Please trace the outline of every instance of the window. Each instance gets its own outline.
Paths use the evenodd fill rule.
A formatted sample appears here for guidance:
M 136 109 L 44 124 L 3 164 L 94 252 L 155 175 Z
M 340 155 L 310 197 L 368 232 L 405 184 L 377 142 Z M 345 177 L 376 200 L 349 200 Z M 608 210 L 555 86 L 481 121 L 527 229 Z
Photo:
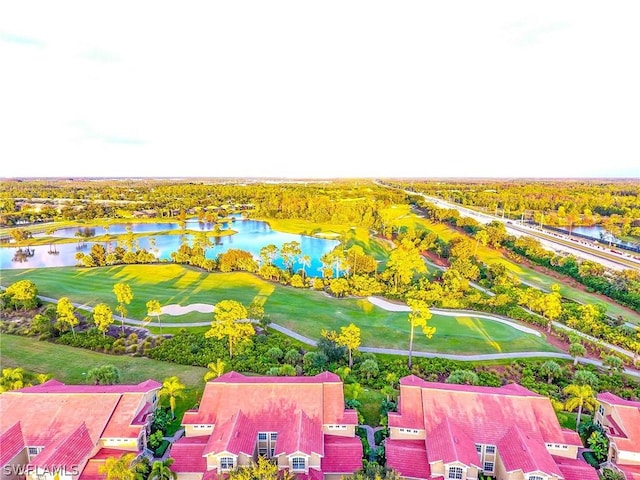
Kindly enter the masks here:
M 234 467 L 234 459 L 231 457 L 221 457 L 220 460 L 220 467 L 222 470 L 226 470 L 233 469 Z
M 37 455 L 39 452 L 39 448 L 37 447 L 29 447 L 28 450 L 29 455 L 32 456 Z
M 489 445 L 486 448 L 486 453 L 489 454 L 494 454 L 495 452 L 495 446 Z
M 598 409 L 598 412 L 602 415 L 604 415 L 604 408 L 601 404 Z
M 275 448 L 271 448 L 270 452 L 270 456 L 273 457 L 275 454 Z
M 267 454 L 267 448 L 259 448 L 258 450 L 258 454 L 261 456 L 266 456 Z
M 271 433 L 270 436 L 271 441 L 275 441 L 277 439 L 277 435 L 279 434 L 275 433 Z
M 528 480 L 542 480 L 544 479 L 540 476 L 538 476 L 532 475 L 528 477 Z
M 449 470 L 448 478 L 450 479 L 461 480 L 463 477 L 463 469 L 460 467 L 450 467 Z
M 306 461 L 304 457 L 293 457 L 292 460 L 292 470 L 296 471 L 305 470 L 306 465 Z
M 482 446 L 477 444 L 474 446 L 476 447 L 476 451 L 479 453 L 483 452 L 482 451 Z
M 483 470 L 486 472 L 493 472 L 494 468 L 494 462 L 484 462 L 484 466 Z
M 267 433 L 261 432 L 259 432 L 258 435 L 258 440 L 261 441 L 266 441 L 267 439 Z

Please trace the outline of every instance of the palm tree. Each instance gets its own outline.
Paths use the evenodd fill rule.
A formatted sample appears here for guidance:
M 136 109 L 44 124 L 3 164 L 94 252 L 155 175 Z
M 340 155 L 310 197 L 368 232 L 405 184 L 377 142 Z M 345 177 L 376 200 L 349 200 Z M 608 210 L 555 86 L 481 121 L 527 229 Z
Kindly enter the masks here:
M 136 475 L 133 470 L 132 465 L 136 456 L 135 452 L 122 455 L 120 458 L 111 457 L 107 458 L 104 464 L 99 467 L 99 473 L 106 474 L 106 480 L 135 480 Z
M 306 281 L 306 268 L 310 267 L 311 261 L 311 260 L 309 255 L 304 255 L 299 258 L 299 262 L 301 263 L 303 272 L 303 277 Z
M 172 414 L 172 418 L 176 419 L 175 418 L 176 399 L 184 396 L 185 385 L 180 383 L 177 376 L 172 376 L 167 378 L 163 381 L 163 385 L 158 393 L 161 398 L 165 397 L 169 397 L 169 402 Z
M 592 411 L 596 408 L 596 401 L 592 387 L 588 385 L 581 385 L 571 384 L 563 389 L 564 393 L 569 396 L 565 403 L 565 409 L 570 412 L 578 408 L 578 413 L 576 423 L 576 431 L 579 425 L 583 408 Z
M 177 480 L 177 473 L 171 470 L 170 467 L 173 463 L 175 459 L 169 458 L 163 461 L 156 461 L 153 463 L 151 471 L 148 480 Z
M 219 358 L 215 362 L 211 362 L 206 366 L 210 369 L 204 374 L 204 381 L 207 382 L 212 379 L 217 378 L 224 374 L 226 366 L 225 362 Z
M 552 360 L 545 361 L 540 367 L 540 372 L 547 375 L 547 383 L 551 384 L 554 378 L 560 377 L 562 374 L 562 367 L 556 362 Z

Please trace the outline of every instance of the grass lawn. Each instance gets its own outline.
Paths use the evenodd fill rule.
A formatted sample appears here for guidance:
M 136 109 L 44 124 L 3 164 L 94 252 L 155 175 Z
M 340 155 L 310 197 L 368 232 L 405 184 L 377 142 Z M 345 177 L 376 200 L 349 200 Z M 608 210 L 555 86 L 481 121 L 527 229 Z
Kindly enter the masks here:
M 358 401 L 360 401 L 362 405 L 360 410 L 364 418 L 364 424 L 369 425 L 374 427 L 380 425 L 381 405 L 381 401 L 386 397 L 377 390 L 369 389 L 365 389 L 365 391 L 359 396 Z M 375 445 L 371 446 L 375 448 Z
M 115 307 L 115 297 L 111 290 L 116 282 L 129 283 L 135 297 L 128 307 L 128 317 L 143 319 L 146 315 L 145 303 L 150 299 L 158 299 L 162 305 L 200 303 L 214 304 L 225 299 L 233 299 L 248 305 L 255 299 L 262 302 L 272 321 L 313 339 L 319 338 L 322 329 L 338 329 L 352 322 L 362 328 L 362 344 L 366 346 L 407 349 L 409 336 L 407 314 L 388 312 L 373 305 L 365 299 L 334 299 L 321 292 L 282 286 L 244 272 L 211 274 L 176 264 L 136 265 L 85 269 L 70 267 L 3 271 L 3 284 L 7 285 L 21 279 L 31 279 L 38 287 L 41 295 L 57 298 L 66 296 L 75 302 L 91 305 L 103 302 Z M 430 322 L 438 330 L 430 341 L 417 331 L 414 350 L 457 353 L 491 353 L 525 351 L 556 351 L 543 338 L 521 332 L 507 325 L 469 316 L 449 317 L 435 315 Z M 212 314 L 188 314 L 188 321 L 212 321 Z M 163 323 L 174 322 L 178 317 L 165 315 L 160 318 Z
M 560 287 L 560 292 L 563 297 L 580 303 L 601 304 L 605 306 L 608 314 L 615 316 L 622 315 L 627 320 L 633 323 L 640 324 L 640 314 L 625 308 L 612 300 L 606 300 L 594 294 L 582 291 L 563 283 L 558 279 L 519 264 L 507 258 L 498 250 L 486 246 L 478 245 L 477 254 L 480 260 L 487 264 L 499 263 L 504 265 L 508 271 L 518 277 L 521 281 L 543 290 L 550 291 L 552 285 L 557 283 Z M 443 239 L 448 241 L 455 236 L 464 236 L 444 223 L 438 224 L 412 214 L 402 218 L 402 226 L 410 226 L 418 230 L 426 230 L 435 233 Z
M 27 370 L 39 373 L 48 373 L 61 382 L 78 384 L 87 383 L 86 374 L 89 370 L 95 367 L 110 364 L 115 366 L 120 371 L 121 383 L 138 383 L 150 378 L 162 382 L 164 378 L 175 375 L 189 388 L 202 390 L 204 385 L 203 378 L 206 368 L 180 365 L 168 362 L 152 360 L 145 357 L 134 357 L 126 355 L 111 355 L 68 346 L 39 341 L 37 338 L 3 334 L 1 341 L 1 353 L 2 367 L 22 367 Z

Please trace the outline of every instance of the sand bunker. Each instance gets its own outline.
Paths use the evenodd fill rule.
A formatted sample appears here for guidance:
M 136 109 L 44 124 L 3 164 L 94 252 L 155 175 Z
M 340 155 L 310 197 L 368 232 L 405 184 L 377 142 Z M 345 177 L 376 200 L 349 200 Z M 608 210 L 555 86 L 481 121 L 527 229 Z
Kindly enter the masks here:
M 461 316 L 475 317 L 497 322 L 507 325 L 517 330 L 540 337 L 543 335 L 536 330 L 498 317 L 474 312 L 448 311 L 431 307 L 430 311 L 435 314 L 454 317 Z M 367 297 L 369 302 L 385 310 L 395 312 L 409 312 L 410 308 L 406 305 L 393 303 L 378 297 Z
M 195 311 L 201 313 L 212 313 L 214 310 L 214 306 L 209 304 L 197 303 L 183 306 L 177 304 L 173 304 L 167 305 L 162 307 L 162 314 L 165 314 L 173 316 L 178 316 L 186 314 Z

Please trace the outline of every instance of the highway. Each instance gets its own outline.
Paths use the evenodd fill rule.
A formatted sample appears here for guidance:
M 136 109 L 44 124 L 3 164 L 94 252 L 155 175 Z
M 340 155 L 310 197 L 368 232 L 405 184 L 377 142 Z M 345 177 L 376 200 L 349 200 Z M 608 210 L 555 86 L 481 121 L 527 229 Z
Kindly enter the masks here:
M 496 216 L 477 211 L 463 206 L 421 193 L 408 190 L 403 190 L 406 194 L 419 196 L 439 207 L 458 210 L 462 215 L 471 217 L 484 224 L 494 221 L 499 221 L 505 224 L 508 232 L 515 235 L 526 235 L 538 239 L 544 244 L 554 249 L 571 253 L 579 257 L 598 262 L 614 270 L 633 269 L 640 271 L 640 261 L 629 254 L 616 250 L 621 253 L 613 253 L 610 249 L 593 244 L 583 239 L 574 239 L 570 240 L 568 236 L 553 232 L 542 231 L 537 228 L 527 226 Z M 380 182 L 375 183 L 381 186 L 399 189 Z

